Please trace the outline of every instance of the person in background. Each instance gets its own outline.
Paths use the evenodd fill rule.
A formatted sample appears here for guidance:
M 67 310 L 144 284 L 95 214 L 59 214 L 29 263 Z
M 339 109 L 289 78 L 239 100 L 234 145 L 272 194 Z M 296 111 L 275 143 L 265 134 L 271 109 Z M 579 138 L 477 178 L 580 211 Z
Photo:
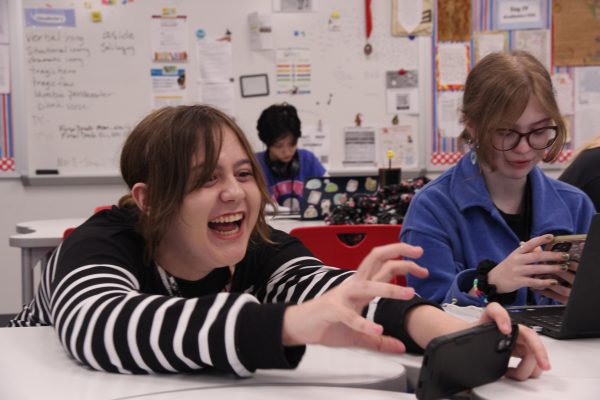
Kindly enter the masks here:
M 471 149 L 457 164 L 420 190 L 412 200 L 403 223 L 400 239 L 406 243 L 423 247 L 424 255 L 418 262 L 430 271 L 428 278 L 408 277 L 408 283 L 421 295 L 436 302 L 454 302 L 460 305 L 483 305 L 488 301 L 497 301 L 504 305 L 540 304 L 550 301 L 567 302 L 577 265 L 569 262 L 567 253 L 541 251 L 540 247 L 551 241 L 554 235 L 587 233 L 595 211 L 592 202 L 581 190 L 547 177 L 538 165 L 542 161 L 554 161 L 565 143 L 566 129 L 555 99 L 550 76 L 542 64 L 526 51 L 490 53 L 477 63 L 468 76 L 465 84 L 461 119 L 465 126 L 462 136 Z M 559 278 L 570 284 L 559 284 Z
M 582 147 L 571 163 L 560 176 L 559 180 L 563 181 L 579 188 L 585 192 L 592 200 L 595 206 L 596 210 L 600 210 L 600 135 Z
M 316 156 L 310 151 L 297 148 L 297 143 L 301 135 L 301 123 L 295 107 L 286 103 L 281 104 L 274 104 L 262 111 L 257 123 L 258 134 L 261 141 L 266 145 L 267 149 L 256 154 L 265 178 L 269 192 L 273 200 L 280 205 L 288 207 L 292 210 L 296 211 L 300 209 L 300 203 L 303 197 L 303 191 L 305 180 L 311 177 L 322 177 L 325 173 L 325 169 Z
M 299 364 L 307 344 L 364 348 L 385 352 L 421 351 L 432 338 L 471 326 L 415 295 L 413 289 L 387 283 L 393 275 L 411 273 L 423 278 L 428 272 L 413 262 L 397 259 L 402 256 L 419 257 L 422 249 L 399 243 L 376 248 L 365 258 L 357 271 L 342 270 L 322 265 L 296 238 L 267 226 L 263 212 L 265 203 L 270 202 L 258 165 L 246 137 L 232 119 L 210 106 L 195 105 L 161 108 L 143 119 L 128 136 L 121 155 L 121 173 L 130 190 L 112 209 L 100 211 L 74 230 L 53 253 L 41 276 L 41 283 L 34 299 L 10 324 L 14 326 L 52 325 L 65 349 L 78 361 L 94 369 L 122 373 L 186 372 L 208 368 L 243 377 L 251 375 L 258 368 L 293 368 Z M 514 354 L 523 360 L 507 374 L 519 380 L 534 377 L 550 367 L 544 346 L 534 331 L 521 326 Z M 511 332 L 509 315 L 496 303 L 486 308 L 479 323 L 494 321 L 503 333 Z

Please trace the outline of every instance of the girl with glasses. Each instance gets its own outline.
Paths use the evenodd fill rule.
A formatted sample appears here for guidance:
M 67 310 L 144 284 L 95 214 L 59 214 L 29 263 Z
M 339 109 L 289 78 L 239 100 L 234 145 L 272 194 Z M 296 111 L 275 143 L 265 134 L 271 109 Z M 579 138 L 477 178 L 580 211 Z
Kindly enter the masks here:
M 483 305 L 491 300 L 506 305 L 538 304 L 548 302 L 567 303 L 577 264 L 569 261 L 567 253 L 542 251 L 542 247 L 556 235 L 587 233 L 595 209 L 589 198 L 578 189 L 547 177 L 538 165 L 541 161 L 550 162 L 556 159 L 566 141 L 566 128 L 556 102 L 549 73 L 537 59 L 523 51 L 490 53 L 474 67 L 467 77 L 461 110 L 464 127 L 461 137 L 470 147 L 470 151 L 454 166 L 430 183 L 413 198 L 402 227 L 401 241 L 423 247 L 424 255 L 418 262 L 429 270 L 428 278 L 409 277 L 408 282 L 423 296 L 437 302 L 455 302 L 461 305 Z

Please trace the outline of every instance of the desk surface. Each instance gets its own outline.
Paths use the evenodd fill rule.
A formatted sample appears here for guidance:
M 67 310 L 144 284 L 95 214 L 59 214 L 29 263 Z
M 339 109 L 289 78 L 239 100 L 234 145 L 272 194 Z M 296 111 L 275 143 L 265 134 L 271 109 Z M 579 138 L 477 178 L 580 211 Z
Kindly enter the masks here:
M 85 218 L 72 218 L 68 219 L 60 219 L 42 220 L 21 222 L 16 225 L 17 234 L 10 236 L 9 241 L 10 246 L 24 248 L 34 248 L 43 247 L 52 248 L 58 246 L 62 240 L 64 231 L 68 228 L 76 227 L 85 221 Z M 303 226 L 323 225 L 324 221 L 303 221 L 299 219 L 288 219 L 281 217 L 274 218 L 268 215 L 267 220 L 268 224 L 277 229 L 287 232 L 296 227 Z
M 248 386 L 222 387 L 210 387 L 168 392 L 156 394 L 129 397 L 125 399 L 132 400 L 187 400 L 212 399 L 243 400 L 327 400 L 333 399 L 356 400 L 391 400 L 416 399 L 414 395 L 410 394 L 387 391 L 340 387 L 308 386 L 285 386 L 273 385 L 269 386 L 255 385 Z
M 600 339 L 557 340 L 544 336 L 540 336 L 549 353 L 552 369 L 542 374 L 540 378 L 527 380 L 522 382 L 504 378 L 493 383 L 481 386 L 473 389 L 473 397 L 479 399 L 509 400 L 524 399 L 564 399 L 568 398 L 577 399 L 592 399 L 596 400 L 600 398 Z M 422 356 L 407 354 L 400 355 L 388 355 L 384 356 L 403 365 L 407 371 L 407 383 L 409 388 L 414 388 L 417 383 L 422 361 Z
M 176 397 L 165 397 L 167 392 L 187 393 L 185 398 L 192 398 L 192 392 L 196 391 L 196 398 L 203 395 L 206 388 L 215 388 L 246 386 L 261 386 L 265 392 L 271 392 L 268 385 L 303 386 L 331 386 L 393 390 L 392 394 L 398 398 L 399 392 L 405 389 L 405 369 L 398 363 L 381 357 L 377 354 L 346 349 L 336 349 L 319 346 L 309 346 L 302 361 L 296 370 L 260 370 L 251 378 L 245 379 L 209 372 L 188 374 L 124 375 L 90 370 L 70 358 L 60 344 L 52 327 L 37 327 L 33 328 L 0 328 L 0 399 L 101 399 L 144 398 L 171 399 Z M 291 398 L 299 398 L 302 388 L 295 391 L 289 388 Z M 382 392 L 380 399 L 390 399 L 389 393 Z M 149 396 L 152 394 L 163 394 L 159 397 Z M 228 395 L 224 398 L 234 398 Z M 318 398 L 311 396 L 303 398 Z
M 542 340 L 547 348 L 552 366 L 551 370 L 545 373 L 539 379 L 532 379 L 522 382 L 506 379 L 502 379 L 493 383 L 473 389 L 475 398 L 508 400 L 523 399 L 592 399 L 596 400 L 600 398 L 600 339 L 557 340 L 542 336 Z
M 540 337 L 547 349 L 552 366 L 551 370 L 542 374 L 540 378 L 521 382 L 510 379 L 503 378 L 493 383 L 478 387 L 473 389 L 473 397 L 477 399 L 493 399 L 506 400 L 529 399 L 592 399 L 596 400 L 600 398 L 600 338 L 594 339 L 557 340 L 542 335 Z M 414 388 L 417 383 L 422 361 L 422 356 L 407 354 L 399 355 L 384 355 L 389 359 L 400 363 L 407 369 L 407 382 L 409 388 Z M 477 320 L 481 311 L 473 307 L 463 307 L 447 306 L 445 311 L 457 317 L 469 321 Z

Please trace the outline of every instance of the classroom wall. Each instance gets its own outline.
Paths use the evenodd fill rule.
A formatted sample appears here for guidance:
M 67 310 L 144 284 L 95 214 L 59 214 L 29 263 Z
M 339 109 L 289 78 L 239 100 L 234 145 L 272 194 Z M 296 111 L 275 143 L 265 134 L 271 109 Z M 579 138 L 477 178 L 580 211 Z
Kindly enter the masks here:
M 0 273 L 0 313 L 13 313 L 20 309 L 21 288 L 20 249 L 9 247 L 8 238 L 15 233 L 15 225 L 19 222 L 41 219 L 66 218 L 82 218 L 91 214 L 95 206 L 115 203 L 125 191 L 123 184 L 56 184 L 48 186 L 24 186 L 19 178 L 0 178 L 0 257 L 2 269 Z M 255 120 L 262 108 L 272 103 L 287 100 L 298 105 L 303 122 L 314 125 L 320 118 L 332 120 L 337 128 L 352 125 L 356 113 L 366 111 L 365 125 L 382 120 L 388 121 L 390 116 L 384 113 L 383 83 L 373 95 L 370 85 L 377 81 L 383 82 L 384 72 L 388 66 L 408 68 L 415 65 L 397 62 L 397 54 L 378 55 L 376 70 L 362 59 L 353 65 L 352 75 L 340 67 L 332 68 L 335 80 L 330 80 L 326 77 L 315 78 L 315 96 L 288 98 L 274 95 L 241 101 L 236 81 L 236 99 L 239 113 L 238 120 L 259 151 L 261 146 L 254 129 Z M 320 15 L 327 16 L 332 10 L 340 8 L 345 31 L 343 46 L 339 45 L 335 54 L 345 62 L 347 46 L 354 47 L 359 56 L 364 42 L 364 31 L 363 0 L 320 0 Z M 279 45 L 291 45 L 293 40 L 299 40 L 302 46 L 308 43 L 311 39 L 285 37 L 296 27 L 306 27 L 307 31 L 315 25 L 326 39 L 315 48 L 320 49 L 313 58 L 314 72 L 318 72 L 320 63 L 336 58 L 324 56 L 324 46 L 333 44 L 331 38 L 324 27 L 325 19 L 314 22 L 310 16 L 298 16 L 304 23 L 293 26 L 294 16 L 275 15 L 273 24 L 279 31 L 275 33 Z M 399 48 L 406 40 L 390 37 L 390 20 L 391 0 L 379 0 L 372 5 L 376 22 L 372 39 L 375 49 Z M 234 32 L 234 40 L 240 41 L 246 22 L 247 13 L 253 11 L 271 13 L 271 0 L 237 0 L 245 9 L 237 9 L 238 17 Z M 344 88 L 351 80 L 359 80 L 367 87 L 359 93 L 361 108 L 354 108 L 345 103 L 352 98 L 340 89 L 325 87 L 332 81 Z M 269 73 L 273 86 L 272 51 L 270 57 L 252 52 L 256 68 L 249 70 L 241 69 L 234 74 L 237 79 L 240 73 Z M 419 108 L 422 117 L 419 132 L 424 138 L 432 135 L 432 103 L 423 101 Z M 431 61 L 428 53 L 420 50 L 418 64 L 423 77 L 431 76 Z M 476 31 L 481 32 L 492 30 L 485 16 L 492 14 L 487 8 L 476 15 L 482 15 L 477 19 Z M 332 145 L 336 163 L 341 164 L 343 144 L 338 128 L 336 141 Z M 420 150 L 421 166 L 426 163 L 432 150 L 431 140 L 427 139 Z M 223 32 L 228 23 L 215 19 L 203 24 L 212 28 L 212 32 Z M 332 108 L 323 106 L 328 93 L 338 89 Z M 213 8 L 227 11 L 226 2 L 204 1 Z M 596 126 L 591 117 L 580 122 L 576 118 L 574 124 L 581 127 Z M 472 5 L 477 8 L 492 4 L 491 0 L 473 0 Z M 575 69 L 565 67 L 554 71 L 564 73 L 572 77 Z M 172 5 L 178 6 L 186 2 L 180 0 L 165 0 L 165 6 Z M 43 0 L 21 0 L 28 4 L 44 4 Z M 548 172 L 549 176 L 556 177 L 561 173 L 560 168 Z M 427 176 L 433 178 L 440 174 L 439 169 L 449 167 L 445 165 Z M 594 130 L 580 128 L 579 132 L 594 134 Z M 588 115 L 600 115 L 597 108 L 593 108 Z M 431 87 L 424 87 L 420 93 L 431 93 Z M 201 7 L 200 2 L 189 2 L 196 7 Z M 148 1 L 143 6 L 160 3 Z M 64 0 L 55 0 L 59 3 L 69 3 Z M 28 151 L 25 145 L 19 150 Z M 395 43 L 391 48 L 387 43 Z M 552 2 L 547 0 L 548 8 Z

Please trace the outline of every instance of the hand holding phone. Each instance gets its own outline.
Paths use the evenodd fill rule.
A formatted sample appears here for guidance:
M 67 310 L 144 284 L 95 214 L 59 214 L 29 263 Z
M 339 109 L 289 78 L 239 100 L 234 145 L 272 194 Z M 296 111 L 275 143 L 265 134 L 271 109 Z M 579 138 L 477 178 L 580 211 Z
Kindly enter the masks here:
M 466 389 L 495 381 L 504 375 L 508 367 L 508 363 L 518 335 L 518 325 L 513 324 L 511 334 L 507 335 L 502 334 L 494 323 L 488 323 L 433 339 L 426 348 L 416 390 L 417 398 L 423 400 L 433 400 L 452 395 Z
M 586 234 L 578 234 L 576 235 L 571 235 L 555 236 L 552 241 L 544 246 L 544 251 L 551 251 L 567 253 L 569 254 L 569 261 L 575 262 L 579 262 L 585 243 L 587 236 Z
M 555 236 L 551 242 L 546 244 L 542 250 L 547 251 L 560 252 L 569 254 L 569 259 L 561 262 L 547 262 L 550 264 L 556 264 L 565 263 L 569 265 L 569 272 L 573 274 L 576 272 L 578 265 L 585 243 L 587 235 L 583 234 L 579 234 L 575 235 L 571 235 Z M 567 279 L 571 280 L 572 275 L 568 276 L 563 273 L 564 277 L 554 274 L 542 274 L 535 277 L 546 279 L 549 278 L 556 279 L 560 285 L 567 287 L 571 287 L 571 283 Z

